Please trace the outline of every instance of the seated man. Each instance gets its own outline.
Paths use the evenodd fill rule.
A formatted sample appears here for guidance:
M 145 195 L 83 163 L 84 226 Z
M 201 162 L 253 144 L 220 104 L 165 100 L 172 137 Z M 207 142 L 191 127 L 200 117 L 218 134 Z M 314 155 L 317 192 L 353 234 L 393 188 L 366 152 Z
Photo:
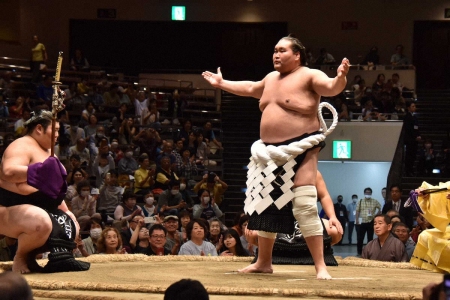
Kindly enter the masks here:
M 130 240 L 134 231 L 141 220 L 143 221 L 144 217 L 140 215 L 136 215 L 129 221 L 128 222 L 128 227 L 121 230 L 120 235 L 121 233 L 122 243 L 123 247 L 126 248 L 126 252 L 129 253 L 133 253 L 133 252 L 130 245 Z
M 28 273 L 32 270 L 42 271 L 35 260 L 35 254 L 50 250 L 49 261 L 43 270 L 45 272 L 77 271 L 89 269 L 89 263 L 77 261 L 73 257 L 72 250 L 76 247 L 75 238 L 78 234 L 79 227 L 75 217 L 68 209 L 63 200 L 67 189 L 66 179 L 67 173 L 57 158 L 50 156 L 52 129 L 52 113 L 48 111 L 41 111 L 36 113 L 25 123 L 27 134 L 11 143 L 5 151 L 0 169 L 0 233 L 10 237 L 18 239 L 18 246 L 13 265 L 13 272 Z M 59 123 L 55 123 L 55 138 L 58 138 Z
M 410 230 L 404 223 L 398 222 L 393 225 L 392 232 L 393 233 L 397 236 L 400 241 L 402 241 L 405 246 L 406 252 L 408 257 L 408 261 L 410 260 L 413 253 L 416 245 L 415 243 L 410 236 Z
M 185 201 L 182 198 L 180 191 L 180 182 L 177 180 L 172 180 L 169 185 L 168 189 L 164 191 L 159 195 L 158 206 L 160 208 L 160 212 L 166 215 L 178 215 L 178 212 L 185 208 L 187 206 Z
M 378 237 L 367 244 L 364 248 L 362 254 L 362 258 L 373 260 L 393 262 L 406 262 L 408 259 L 405 247 L 403 243 L 398 239 L 393 236 L 390 231 L 392 227 L 391 220 L 389 216 L 380 214 L 382 215 L 377 215 L 374 219 L 374 229 L 375 233 Z
M 178 255 L 181 245 L 183 242 L 182 236 L 181 232 L 178 231 L 179 224 L 178 220 L 180 219 L 175 215 L 170 215 L 164 218 L 164 222 L 163 224 L 166 229 L 167 232 L 166 237 L 165 249 L 169 251 L 171 255 Z
M 166 237 L 167 231 L 165 227 L 163 225 L 159 224 L 155 224 L 150 227 L 149 232 L 149 238 L 150 246 L 151 250 L 149 255 L 168 255 L 172 253 L 164 247 L 164 246 L 166 242 Z

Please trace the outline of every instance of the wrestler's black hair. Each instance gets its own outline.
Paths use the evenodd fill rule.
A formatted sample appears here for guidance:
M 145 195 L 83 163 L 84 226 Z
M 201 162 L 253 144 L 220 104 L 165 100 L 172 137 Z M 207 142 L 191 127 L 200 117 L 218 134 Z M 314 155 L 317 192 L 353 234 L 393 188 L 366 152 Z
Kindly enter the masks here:
M 169 286 L 166 290 L 164 296 L 164 300 L 176 300 L 180 299 L 187 300 L 209 300 L 209 296 L 208 293 L 204 287 L 200 282 L 196 280 L 187 279 L 183 279 L 176 282 Z
M 300 65 L 305 66 L 306 64 L 306 49 L 299 39 L 294 36 L 293 34 L 289 34 L 288 36 L 281 38 L 291 42 L 291 47 L 294 53 L 300 53 Z
M 46 131 L 49 125 L 50 126 L 52 122 L 52 114 L 50 111 L 42 110 L 39 110 L 31 112 L 31 116 L 30 119 L 25 122 L 24 125 L 27 131 L 27 134 L 31 134 L 34 130 L 39 124 L 43 127 L 44 131 Z

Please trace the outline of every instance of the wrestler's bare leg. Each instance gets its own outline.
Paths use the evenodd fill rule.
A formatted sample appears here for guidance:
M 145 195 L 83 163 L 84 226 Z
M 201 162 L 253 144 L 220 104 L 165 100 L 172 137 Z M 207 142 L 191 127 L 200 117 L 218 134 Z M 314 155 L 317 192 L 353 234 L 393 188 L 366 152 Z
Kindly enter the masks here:
M 310 185 L 315 186 L 316 184 L 317 168 L 319 148 L 312 150 L 307 152 L 306 156 L 304 160 L 297 171 L 294 180 L 294 187 Z M 324 261 L 323 248 L 323 236 L 321 235 L 319 236 L 315 236 L 305 237 L 306 242 L 314 262 L 316 271 L 316 279 L 332 279 L 328 272 Z
M 32 205 L 16 205 L 18 206 L 6 207 L 0 206 L 0 232 L 7 236 L 18 239 L 18 246 L 13 265 L 13 271 L 21 273 L 29 273 L 30 271 L 27 262 L 29 253 L 45 244 L 52 230 L 52 224 L 49 215 L 42 209 Z
M 238 270 L 238 272 L 243 273 L 273 273 L 272 264 L 272 252 L 275 240 L 276 239 L 267 238 L 258 236 L 258 257 L 255 263 L 248 266 L 243 269 Z

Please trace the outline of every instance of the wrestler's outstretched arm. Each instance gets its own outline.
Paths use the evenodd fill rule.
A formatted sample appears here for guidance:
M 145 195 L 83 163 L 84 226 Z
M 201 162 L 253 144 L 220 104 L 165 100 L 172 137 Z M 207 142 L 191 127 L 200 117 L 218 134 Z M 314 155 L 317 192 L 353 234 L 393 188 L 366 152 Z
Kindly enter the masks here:
M 349 60 L 345 57 L 338 68 L 337 72 L 337 76 L 333 78 L 329 78 L 326 74 L 319 70 L 310 69 L 312 86 L 313 90 L 318 94 L 322 96 L 334 96 L 342 92 L 346 86 L 347 82 L 346 76 L 349 70 L 350 64 Z
M 226 91 L 236 95 L 242 96 L 253 97 L 259 99 L 261 98 L 264 88 L 264 79 L 260 81 L 255 82 L 251 81 L 232 81 L 224 80 L 219 66 L 217 73 L 213 73 L 208 71 L 203 72 L 202 75 L 213 87 L 219 88 Z
M 343 234 L 343 229 L 340 223 L 335 214 L 334 207 L 331 197 L 327 189 L 326 184 L 323 178 L 321 173 L 317 170 L 316 186 L 318 198 L 320 199 L 322 207 L 329 218 L 329 225 L 330 227 L 335 226 L 340 234 Z

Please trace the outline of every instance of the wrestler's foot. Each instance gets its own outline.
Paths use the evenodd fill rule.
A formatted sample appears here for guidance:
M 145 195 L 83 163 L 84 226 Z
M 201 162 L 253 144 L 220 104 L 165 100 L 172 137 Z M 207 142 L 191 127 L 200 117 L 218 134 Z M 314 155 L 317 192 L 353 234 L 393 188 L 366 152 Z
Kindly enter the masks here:
M 30 273 L 30 271 L 27 265 L 26 258 L 19 256 L 16 254 L 14 258 L 13 264 L 12 271 L 15 272 L 23 274 Z
M 239 273 L 273 273 L 273 270 L 271 265 L 265 266 L 260 265 L 257 263 L 255 263 L 248 266 L 243 269 L 238 270 Z
M 317 269 L 316 270 L 316 278 L 320 280 L 328 280 L 332 279 L 331 274 L 330 276 L 326 268 L 319 268 Z

